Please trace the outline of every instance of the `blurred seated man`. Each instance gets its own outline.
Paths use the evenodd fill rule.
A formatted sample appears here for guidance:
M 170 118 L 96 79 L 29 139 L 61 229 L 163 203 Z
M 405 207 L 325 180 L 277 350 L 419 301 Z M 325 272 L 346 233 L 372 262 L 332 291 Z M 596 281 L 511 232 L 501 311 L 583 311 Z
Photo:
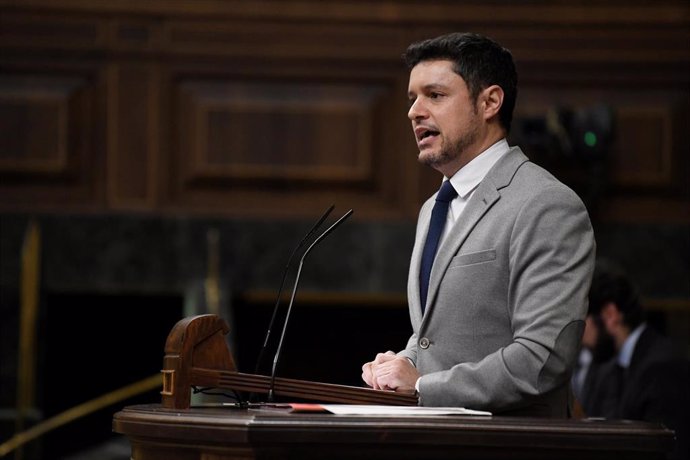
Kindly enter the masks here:
M 610 335 L 616 350 L 615 356 L 600 367 L 591 388 L 586 411 L 589 416 L 658 422 L 676 431 L 676 447 L 670 458 L 679 459 L 688 459 L 688 432 L 690 425 L 689 389 L 690 385 L 688 360 L 677 356 L 670 341 L 647 324 L 637 291 L 623 271 L 607 262 L 599 261 L 596 266 L 589 297 L 589 312 L 603 327 L 600 333 Z
M 615 351 L 613 341 L 610 335 L 604 332 L 604 327 L 599 317 L 589 313 L 586 318 L 585 328 L 582 339 L 582 345 L 572 377 L 572 385 L 573 393 L 579 405 L 580 415 L 593 416 L 595 412 L 600 412 L 603 402 L 596 399 L 593 389 L 597 384 L 601 366 L 613 357 Z

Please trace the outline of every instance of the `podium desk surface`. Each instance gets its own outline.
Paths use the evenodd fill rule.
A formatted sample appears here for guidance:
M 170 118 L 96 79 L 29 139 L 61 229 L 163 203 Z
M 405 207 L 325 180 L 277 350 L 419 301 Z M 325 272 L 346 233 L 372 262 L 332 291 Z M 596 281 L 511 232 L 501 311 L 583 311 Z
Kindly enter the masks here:
M 132 445 L 132 460 L 164 460 L 297 459 L 446 459 L 450 458 L 477 459 L 662 459 L 673 446 L 673 432 L 657 424 L 633 421 L 581 419 L 556 419 L 485 416 L 348 416 L 323 413 L 293 413 L 285 408 L 242 409 L 224 406 L 193 407 L 185 410 L 167 409 L 158 404 L 128 406 L 114 415 L 113 430 L 127 437 Z

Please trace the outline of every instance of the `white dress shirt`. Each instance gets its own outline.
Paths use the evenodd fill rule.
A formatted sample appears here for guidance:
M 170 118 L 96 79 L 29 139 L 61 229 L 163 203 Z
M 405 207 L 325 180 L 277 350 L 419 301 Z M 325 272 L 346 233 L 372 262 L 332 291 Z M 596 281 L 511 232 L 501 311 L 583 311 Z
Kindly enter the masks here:
M 505 138 L 494 144 L 476 157 L 454 174 L 450 179 L 444 177 L 444 180 L 450 180 L 451 184 L 458 194 L 450 203 L 446 224 L 439 245 L 443 242 L 450 233 L 453 226 L 456 223 L 474 192 L 491 168 L 508 152 L 510 148 Z

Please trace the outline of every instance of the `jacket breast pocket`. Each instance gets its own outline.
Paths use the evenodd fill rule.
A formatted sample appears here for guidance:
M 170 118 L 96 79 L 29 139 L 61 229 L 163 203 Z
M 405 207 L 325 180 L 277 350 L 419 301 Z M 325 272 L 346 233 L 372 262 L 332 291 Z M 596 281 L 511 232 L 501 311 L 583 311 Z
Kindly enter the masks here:
M 489 262 L 496 259 L 496 252 L 493 248 L 489 250 L 484 250 L 465 254 L 461 254 L 454 257 L 451 261 L 449 268 L 465 266 Z

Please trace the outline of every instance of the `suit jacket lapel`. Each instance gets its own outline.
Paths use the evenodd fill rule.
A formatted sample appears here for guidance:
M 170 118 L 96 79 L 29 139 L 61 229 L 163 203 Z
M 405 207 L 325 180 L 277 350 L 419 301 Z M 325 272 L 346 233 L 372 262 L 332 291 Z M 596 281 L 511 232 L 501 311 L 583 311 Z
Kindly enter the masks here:
M 424 320 L 428 317 L 435 304 L 435 298 L 439 289 L 441 281 L 451 261 L 455 256 L 463 243 L 476 225 L 488 211 L 500 198 L 500 190 L 508 185 L 519 166 L 528 160 L 518 147 L 513 147 L 489 172 L 480 184 L 457 221 L 448 237 L 440 246 L 431 271 L 427 304 L 425 309 Z M 419 291 L 419 259 L 415 265 L 417 291 Z M 419 293 L 417 292 L 417 304 L 419 304 Z
M 453 228 L 447 239 L 443 242 L 439 248 L 431 270 L 427 303 L 424 316 L 427 317 L 429 312 L 433 309 L 435 298 L 442 279 L 451 261 L 460 247 L 477 223 L 500 197 L 493 184 L 489 184 L 485 181 L 482 181 Z
M 408 300 L 412 317 L 413 324 L 417 324 L 421 323 L 422 317 L 420 290 L 420 283 L 419 279 L 420 273 L 421 256 L 426 236 L 430 223 L 430 217 L 436 195 L 433 195 L 424 205 L 420 211 L 417 232 L 414 246 L 411 258 L 411 268 L 408 283 Z

